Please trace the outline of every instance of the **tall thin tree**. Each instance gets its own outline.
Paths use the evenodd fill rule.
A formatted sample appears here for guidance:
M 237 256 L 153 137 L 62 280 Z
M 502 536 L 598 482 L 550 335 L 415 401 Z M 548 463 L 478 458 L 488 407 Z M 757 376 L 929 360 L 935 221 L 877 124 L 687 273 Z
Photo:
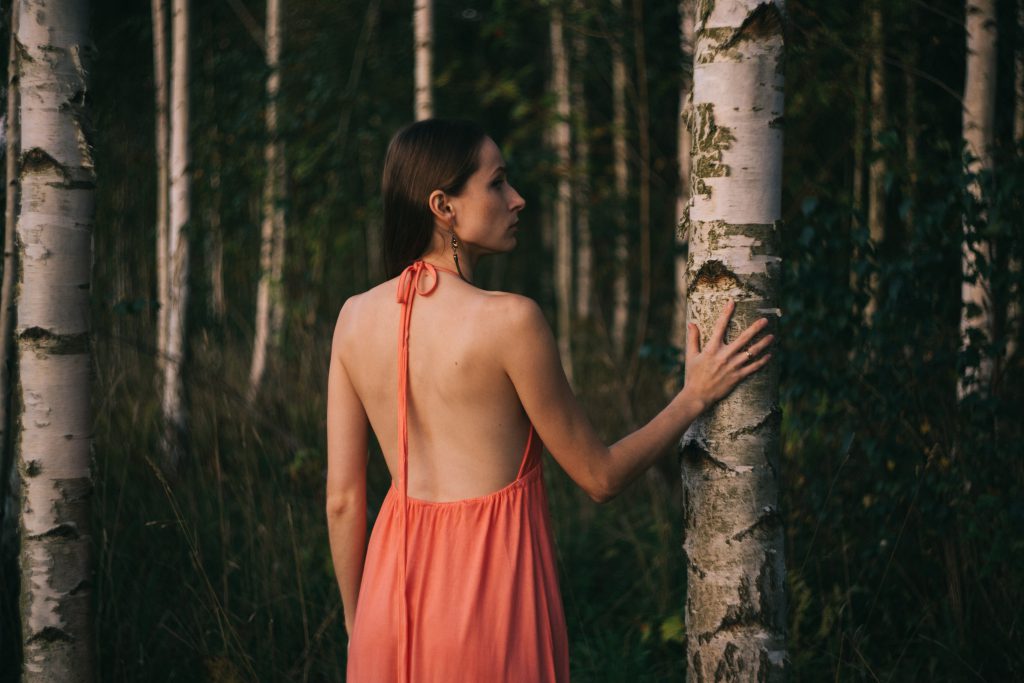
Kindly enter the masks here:
M 0 497 L 2 525 L 0 529 L 0 562 L 5 563 L 17 553 L 17 536 L 20 483 L 14 463 L 15 455 L 10 447 L 9 414 L 12 392 L 11 386 L 12 376 L 9 367 L 12 350 L 12 336 L 15 311 L 13 305 L 14 287 L 17 264 L 15 238 L 18 197 L 18 160 L 20 153 L 20 132 L 18 90 L 18 62 L 17 33 L 19 2 L 13 2 L 10 7 L 10 24 L 5 141 L 5 185 L 4 248 L 2 286 L 0 290 Z
M 558 344 L 563 366 L 571 383 L 573 376 L 573 364 L 571 339 L 572 301 L 572 248 L 571 213 L 572 193 L 569 174 L 571 161 L 570 141 L 569 58 L 564 39 L 564 17 L 560 6 L 556 5 L 552 8 L 550 31 L 552 59 L 551 87 L 556 104 L 555 117 L 553 123 L 552 140 L 558 164 L 557 194 L 555 204 L 555 286 L 557 317 Z
M 868 167 L 868 224 L 871 246 L 875 254 L 876 265 L 886 234 L 886 204 L 885 179 L 887 168 L 882 142 L 882 135 L 887 125 L 887 95 L 885 75 L 884 40 L 884 20 L 882 0 L 872 0 L 869 7 L 869 46 L 871 58 L 870 71 L 870 131 L 871 135 L 870 160 Z M 869 278 L 868 287 L 869 298 L 863 314 L 864 323 L 870 324 L 877 308 L 880 291 L 880 280 L 876 269 Z
M 263 195 L 260 264 L 260 276 L 257 293 L 254 344 L 249 380 L 248 400 L 254 400 L 259 391 L 266 368 L 268 353 L 280 348 L 284 303 L 282 278 L 283 274 L 285 236 L 285 166 L 284 151 L 279 132 L 279 114 L 281 33 L 281 0 L 267 0 L 265 40 L 265 56 L 268 73 L 266 88 L 265 120 L 267 137 L 264 150 L 265 172 Z
M 153 38 L 155 105 L 156 228 L 155 232 L 156 246 L 157 298 L 156 362 L 158 383 L 163 383 L 168 340 L 169 282 L 168 242 L 169 232 L 169 183 L 168 70 L 167 47 L 167 0 L 151 0 L 151 18 Z
M 18 24 L 20 111 L 22 150 L 18 171 L 21 199 L 17 221 L 19 280 L 16 296 L 17 321 L 15 329 L 20 390 L 18 466 L 22 481 L 21 531 L 21 612 L 23 663 L 22 680 L 26 683 L 61 681 L 91 681 L 94 675 L 92 599 L 92 541 L 90 527 L 92 412 L 91 405 L 90 296 L 95 177 L 88 120 L 89 6 L 87 1 L 20 0 L 19 15 L 29 19 Z
M 581 0 L 575 0 L 573 7 L 577 24 L 572 41 L 575 62 L 578 66 L 574 71 L 571 80 L 571 108 L 574 119 L 573 137 L 575 144 L 575 159 L 573 179 L 574 210 L 577 236 L 576 265 L 576 316 L 581 320 L 588 320 L 591 316 L 592 303 L 594 298 L 593 267 L 593 243 L 590 225 L 590 146 L 585 79 L 585 69 L 588 62 L 588 43 L 585 29 L 586 9 Z
M 681 0 L 678 5 L 680 18 L 680 49 L 682 57 L 682 72 L 679 87 L 677 146 L 677 155 L 679 175 L 679 186 L 676 204 L 675 257 L 675 281 L 676 295 L 672 323 L 672 345 L 678 349 L 685 349 L 686 337 L 686 322 L 687 258 L 688 236 L 686 230 L 686 215 L 690 198 L 691 142 L 689 126 L 687 122 L 692 86 L 693 52 L 695 9 L 694 0 Z
M 982 190 L 976 176 L 992 167 L 991 149 L 994 137 L 997 52 L 996 48 L 997 30 L 994 0 L 966 0 L 966 32 L 967 50 L 962 122 L 962 131 L 967 159 L 965 170 L 972 178 L 967 190 L 979 201 L 983 201 Z M 979 259 L 986 264 L 991 263 L 991 244 L 978 236 L 965 215 L 963 226 L 964 234 L 961 253 L 962 272 L 960 333 L 962 348 L 968 345 L 972 328 L 984 343 L 991 342 L 994 335 L 990 285 L 983 266 L 979 268 Z M 978 367 L 967 367 L 958 384 L 958 397 L 962 398 L 975 390 L 987 390 L 991 382 L 993 365 L 990 357 L 982 355 Z
M 618 206 L 616 212 L 616 229 L 614 258 L 613 307 L 611 331 L 612 346 L 616 357 L 621 360 L 625 352 L 626 327 L 628 323 L 630 298 L 629 275 L 629 250 L 628 223 L 626 219 L 626 207 L 628 199 L 629 173 L 627 158 L 627 122 L 626 93 L 627 81 L 625 55 L 621 37 L 616 36 L 612 43 L 612 83 L 613 117 L 612 127 L 614 187 Z M 625 25 L 626 18 L 623 9 L 622 0 L 611 0 L 615 12 L 614 17 L 620 26 Z
M 729 330 L 743 330 L 756 319 L 777 312 L 780 263 L 778 245 L 781 199 L 783 88 L 783 1 L 721 0 L 698 12 L 693 87 L 693 194 L 690 211 L 689 319 L 699 327 L 702 340 L 708 340 L 714 320 L 730 298 L 736 302 Z M 688 580 L 686 611 L 688 680 L 778 681 L 783 679 L 786 617 L 782 519 L 778 509 L 779 434 L 778 373 L 773 362 L 762 371 L 742 382 L 731 394 L 693 424 L 683 439 L 684 546 Z
M 414 57 L 415 89 L 414 108 L 416 120 L 431 118 L 433 114 L 432 81 L 433 23 L 433 0 L 414 0 Z
M 189 245 L 187 230 L 191 215 L 191 193 L 189 125 L 189 0 L 172 0 L 172 66 L 170 84 L 169 168 L 170 174 L 169 197 L 169 221 L 167 254 L 169 270 L 167 309 L 167 340 L 162 399 L 162 448 L 166 467 L 173 472 L 184 455 L 184 437 L 187 426 L 187 413 L 183 398 L 182 373 L 186 349 L 186 314 L 188 297 Z

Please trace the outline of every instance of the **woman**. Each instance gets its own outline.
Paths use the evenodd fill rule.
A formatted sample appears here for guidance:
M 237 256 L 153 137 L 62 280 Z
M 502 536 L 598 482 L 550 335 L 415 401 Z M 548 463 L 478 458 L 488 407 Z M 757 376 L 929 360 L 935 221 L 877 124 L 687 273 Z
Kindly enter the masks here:
M 517 245 L 518 217 L 526 203 L 509 183 L 500 149 L 477 125 L 429 119 L 400 130 L 388 148 L 383 177 L 386 282 L 345 302 L 336 325 L 329 374 L 327 508 L 331 548 L 349 635 L 348 681 L 365 681 L 568 681 L 568 649 L 541 470 L 541 439 L 562 469 L 597 502 L 607 501 L 675 445 L 692 420 L 768 360 L 769 335 L 746 348 L 767 322 L 759 319 L 727 346 L 722 342 L 733 304 L 726 306 L 705 349 L 700 352 L 697 326 L 688 327 L 685 387 L 653 421 L 609 447 L 602 443 L 569 388 L 550 328 L 535 302 L 519 295 L 481 290 L 472 284 L 480 256 L 511 251 Z M 367 433 L 369 425 L 380 443 L 393 483 L 378 515 L 368 549 L 365 545 Z

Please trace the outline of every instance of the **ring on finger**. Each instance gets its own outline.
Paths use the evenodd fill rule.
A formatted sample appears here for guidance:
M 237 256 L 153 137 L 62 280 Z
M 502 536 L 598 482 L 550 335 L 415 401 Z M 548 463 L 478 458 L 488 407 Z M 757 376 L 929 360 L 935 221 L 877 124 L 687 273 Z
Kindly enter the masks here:
M 752 356 L 749 350 L 747 349 L 744 350 L 744 351 L 746 355 L 748 363 L 752 358 Z

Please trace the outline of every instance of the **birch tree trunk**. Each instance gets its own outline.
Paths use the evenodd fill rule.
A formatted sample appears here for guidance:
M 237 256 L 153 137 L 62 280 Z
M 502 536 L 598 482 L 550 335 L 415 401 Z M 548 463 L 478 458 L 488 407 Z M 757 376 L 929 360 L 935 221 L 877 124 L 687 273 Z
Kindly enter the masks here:
M 868 189 L 868 223 L 871 246 L 876 262 L 886 234 L 885 182 L 886 166 L 880 138 L 887 124 L 887 105 L 884 64 L 884 20 L 882 10 L 882 0 L 872 0 L 870 7 L 870 35 L 869 39 L 871 55 L 870 88 L 871 116 L 870 120 L 871 142 L 871 158 L 868 169 L 869 176 Z M 864 323 L 870 325 L 877 308 L 880 285 L 878 273 L 873 271 L 868 282 L 869 299 L 863 314 Z
M 681 0 L 679 4 L 680 22 L 680 46 L 682 58 L 682 75 L 679 91 L 677 146 L 677 156 L 679 171 L 679 192 L 677 196 L 675 217 L 676 221 L 675 240 L 675 281 L 676 295 L 673 313 L 671 343 L 676 349 L 685 350 L 686 339 L 687 261 L 688 236 L 687 209 L 690 198 L 691 151 L 691 138 L 688 122 L 693 75 L 694 6 L 694 0 Z
M 559 166 L 555 212 L 555 289 L 558 324 L 558 344 L 563 366 L 569 381 L 573 380 L 573 364 L 571 343 L 572 295 L 572 258 L 571 209 L 572 196 L 569 174 L 570 170 L 569 77 L 568 55 L 563 36 L 563 12 L 556 6 L 552 11 L 550 30 L 552 57 L 552 74 L 551 85 L 556 103 L 556 113 L 552 134 L 552 140 Z
M 168 342 L 169 281 L 168 256 L 169 222 L 169 196 L 168 67 L 167 60 L 167 0 L 151 0 L 154 61 L 155 111 L 156 214 L 157 305 L 156 364 L 158 381 L 163 382 Z
M 280 57 L 281 37 L 280 0 L 267 0 L 266 39 L 266 62 L 268 67 L 266 117 L 267 138 L 264 153 L 266 167 L 263 194 L 260 261 L 261 271 L 257 294 L 254 346 L 249 378 L 248 399 L 252 402 L 258 394 L 266 368 L 268 351 L 279 349 L 283 316 L 283 295 L 282 288 L 284 237 L 284 162 L 278 127 L 278 102 L 280 87 Z
M 591 305 L 594 299 L 593 284 L 593 246 L 590 225 L 589 203 L 590 199 L 590 149 L 588 133 L 588 120 L 584 81 L 585 68 L 588 62 L 588 49 L 586 35 L 581 29 L 574 32 L 573 45 L 578 69 L 572 81 L 572 107 L 575 124 L 575 148 L 576 160 L 573 177 L 574 200 L 576 215 L 577 239 L 576 286 L 576 315 L 581 320 L 588 320 L 591 316 Z M 578 1 L 574 5 L 576 15 L 582 19 L 585 9 L 582 2 Z
M 20 135 L 17 38 L 19 2 L 13 2 L 10 9 L 10 25 L 5 142 L 5 196 L 3 275 L 0 290 L 0 485 L 0 494 L 2 525 L 0 529 L 0 562 L 4 565 L 18 553 L 17 542 L 20 481 L 14 466 L 15 454 L 11 448 L 8 429 L 12 390 L 9 365 L 12 349 L 12 335 L 15 310 L 13 306 L 14 285 L 17 265 L 15 237 L 18 195 L 18 160 L 20 153 Z
M 727 337 L 743 329 L 760 317 L 777 315 L 779 277 L 778 234 L 780 226 L 783 94 L 783 3 L 754 0 L 720 0 L 698 6 L 693 91 L 693 174 L 690 218 L 689 319 L 699 326 L 705 344 L 717 315 L 730 297 L 737 301 Z M 686 617 L 688 681 L 778 681 L 784 679 L 786 609 L 782 519 L 778 509 L 779 408 L 776 363 L 769 363 L 693 424 L 683 439 L 684 547 L 688 568 Z
M 640 266 L 639 304 L 636 319 L 632 349 L 625 374 L 627 390 L 631 390 L 637 382 L 640 365 L 640 355 L 646 339 L 647 325 L 650 311 L 652 270 L 651 261 L 650 191 L 651 185 L 651 140 L 649 120 L 649 97 L 643 11 L 644 0 L 633 0 L 632 20 L 635 72 L 635 104 L 637 136 L 639 151 L 638 213 L 639 241 L 633 252 Z
M 207 305 L 209 313 L 214 320 L 222 322 L 226 314 L 226 300 L 224 288 L 223 251 L 223 232 L 221 222 L 222 199 L 221 180 L 223 161 L 221 149 L 223 140 L 219 124 L 215 118 L 209 134 L 211 153 L 209 175 L 209 183 L 210 199 L 206 214 L 207 233 L 205 237 L 206 271 L 209 277 L 209 289 Z M 206 97 L 210 111 L 216 111 L 216 70 L 214 64 L 214 50 L 212 46 L 207 49 L 204 58 L 205 63 Z M 204 28 L 212 36 L 214 29 L 213 20 L 207 19 Z
M 967 53 L 962 126 L 966 154 L 970 157 L 964 168 L 968 174 L 976 174 L 991 168 L 996 82 L 997 32 L 994 0 L 966 0 Z M 991 246 L 987 241 L 974 237 L 968 240 L 968 235 L 974 231 L 965 218 L 961 255 L 962 274 L 960 331 L 962 348 L 968 345 L 970 328 L 976 329 L 984 344 L 993 340 L 993 317 L 988 278 L 978 269 L 978 258 L 983 259 L 986 264 L 991 262 Z M 967 368 L 958 385 L 958 399 L 978 390 L 987 391 L 992 377 L 992 360 L 983 355 L 977 368 Z M 982 200 L 981 185 L 975 181 L 970 184 L 969 191 L 978 201 Z
M 432 90 L 432 56 L 433 34 L 433 0 L 414 0 L 415 101 L 414 106 L 416 121 L 433 117 Z
M 908 208 L 906 218 L 907 229 L 908 233 L 912 233 L 916 230 L 917 212 L 917 191 L 919 174 L 918 133 L 919 135 L 917 78 L 915 73 L 918 66 L 918 51 L 916 43 L 912 42 L 907 46 L 907 56 L 904 65 L 906 136 L 905 150 L 908 171 L 907 186 L 907 196 Z M 916 13 L 911 10 L 912 23 Z
M 91 490 L 90 455 L 92 429 L 89 295 L 90 291 L 95 177 L 87 119 L 87 72 L 92 49 L 88 35 L 89 5 L 87 1 L 20 0 L 20 15 L 33 20 L 19 22 L 17 37 L 19 48 L 20 115 L 23 152 L 18 169 L 22 197 L 17 224 L 20 273 L 17 300 L 16 339 L 22 409 L 19 422 L 18 469 L 23 483 L 21 517 L 21 613 L 23 660 L 22 680 L 26 683 L 60 681 L 91 681 L 94 675 L 90 511 Z
M 1019 144 L 1024 143 L 1024 36 L 1024 0 L 1018 0 L 1016 17 L 1018 34 L 1018 41 L 1015 52 L 1015 102 L 1014 125 L 1014 141 Z
M 1018 0 L 1016 13 L 1018 42 L 1015 51 L 1015 80 L 1014 141 L 1018 146 L 1024 144 L 1024 0 Z M 1007 310 L 1007 345 L 1004 358 L 1008 361 L 1014 357 L 1017 350 L 1022 321 L 1021 292 L 1019 285 L 1012 285 Z M 1015 275 L 1021 272 L 1022 265 L 1019 259 L 1011 256 L 1007 266 L 1008 270 Z
M 184 437 L 187 426 L 187 415 L 183 400 L 182 374 L 185 352 L 189 262 L 189 243 L 186 231 L 191 215 L 191 194 L 189 128 L 189 21 L 188 0 L 173 0 L 170 132 L 170 172 L 168 250 L 169 279 L 167 325 L 167 342 L 162 401 L 162 415 L 163 419 L 162 448 L 166 467 L 171 471 L 175 470 L 184 454 Z
M 626 70 L 623 45 L 617 39 L 612 46 L 613 135 L 614 179 L 616 195 L 619 204 L 616 216 L 615 261 L 612 326 L 611 335 L 614 354 L 620 360 L 624 357 L 626 329 L 628 321 L 629 307 L 629 249 L 626 214 L 629 181 L 627 159 L 626 132 L 627 119 L 626 104 Z M 621 25 L 626 24 L 621 0 L 613 0 L 614 15 Z

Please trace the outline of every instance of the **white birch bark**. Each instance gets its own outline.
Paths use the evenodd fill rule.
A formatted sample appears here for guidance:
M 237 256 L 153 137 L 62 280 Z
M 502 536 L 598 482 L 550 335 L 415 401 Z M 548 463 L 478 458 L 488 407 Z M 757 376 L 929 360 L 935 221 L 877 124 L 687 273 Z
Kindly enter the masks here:
M 13 349 L 12 336 L 15 311 L 13 306 L 14 286 L 17 265 L 15 237 L 18 195 L 18 160 L 20 153 L 20 125 L 19 118 L 17 29 L 19 2 L 11 6 L 7 87 L 7 105 L 5 121 L 5 220 L 2 287 L 0 287 L 0 393 L 0 488 L 3 508 L 0 512 L 2 523 L 0 530 L 0 562 L 6 562 L 18 553 L 17 541 L 20 489 L 20 481 L 14 464 L 15 454 L 6 448 L 6 431 L 10 422 L 7 410 L 12 389 L 8 362 Z
M 676 295 L 673 313 L 671 343 L 677 349 L 684 350 L 686 341 L 687 259 L 688 238 L 687 209 L 690 197 L 691 141 L 689 126 L 687 120 L 692 87 L 694 24 L 694 0 L 681 0 L 679 4 L 680 22 L 680 45 L 683 67 L 679 91 L 677 146 L 677 156 L 679 171 L 679 191 L 676 202 L 675 259 L 675 281 Z
M 576 287 L 576 315 L 581 320 L 588 320 L 591 316 L 591 306 L 593 299 L 593 246 L 590 225 L 589 203 L 590 199 L 590 152 L 587 109 L 584 81 L 585 66 L 588 62 L 588 47 L 585 33 L 581 30 L 576 30 L 573 39 L 573 47 L 577 63 L 580 67 L 572 80 L 572 106 L 575 124 L 575 150 L 576 160 L 573 177 L 573 188 L 577 234 Z M 577 15 L 582 17 L 583 7 L 582 2 L 577 1 L 574 5 Z
M 170 172 L 168 250 L 169 279 L 167 325 L 167 342 L 162 401 L 164 465 L 173 472 L 183 455 L 183 440 L 187 423 L 187 415 L 183 400 L 182 373 L 185 352 L 189 262 L 189 244 L 186 229 L 191 217 L 191 191 L 189 129 L 189 21 L 188 0 L 173 0 L 172 33 L 172 52 L 170 128 Z
M 730 297 L 737 303 L 727 338 L 761 317 L 777 315 L 779 277 L 778 234 L 780 226 L 783 94 L 783 3 L 754 0 L 703 0 L 698 4 L 693 92 L 693 164 L 690 224 L 689 319 L 699 326 L 704 344 L 720 311 Z M 782 522 L 778 507 L 779 410 L 776 363 L 769 363 L 693 424 L 683 439 L 684 545 L 688 568 L 686 616 L 688 681 L 776 681 L 784 679 L 786 609 Z
M 569 380 L 573 380 L 573 368 L 571 342 L 572 294 L 572 258 L 571 209 L 572 196 L 569 174 L 570 170 L 569 75 L 568 55 L 564 40 L 562 10 L 556 7 L 552 9 L 550 32 L 552 56 L 552 74 L 551 85 L 556 103 L 555 121 L 553 125 L 552 140 L 559 166 L 555 212 L 555 288 L 558 325 L 558 344 L 562 362 Z
M 248 398 L 251 402 L 258 394 L 265 371 L 268 353 L 279 348 L 283 315 L 282 279 L 285 223 L 284 218 L 284 162 L 278 127 L 278 101 L 280 89 L 280 59 L 281 37 L 280 0 L 267 0 L 266 39 L 266 61 L 268 69 L 265 118 L 267 138 L 264 153 L 266 167 L 263 193 L 260 264 L 261 271 L 257 294 L 254 346 L 249 379 Z
M 1019 144 L 1024 142 L 1024 40 L 1018 40 L 1015 52 L 1015 102 L 1014 125 L 1014 141 Z M 1024 36 L 1024 0 L 1018 0 L 1016 17 L 1017 23 L 1018 36 Z
M 623 47 L 617 39 L 612 46 L 612 73 L 613 119 L 612 127 L 614 184 L 619 206 L 616 217 L 615 258 L 615 274 L 613 286 L 613 307 L 611 336 L 614 355 L 620 360 L 624 357 L 626 332 L 629 312 L 629 243 L 627 231 L 626 208 L 629 178 L 627 160 L 626 128 L 627 122 L 626 99 L 626 69 Z M 621 0 L 613 0 L 614 15 L 624 26 L 625 18 Z
M 433 114 L 432 91 L 432 57 L 433 35 L 433 0 L 414 0 L 414 45 L 415 99 L 414 103 L 415 119 L 420 120 L 431 118 Z
M 870 86 L 871 115 L 870 124 L 872 157 L 868 169 L 868 225 L 871 244 L 876 258 L 885 238 L 886 228 L 885 187 L 886 164 L 882 154 L 881 137 L 887 123 L 887 103 L 884 65 L 884 22 L 881 0 L 873 0 L 869 10 L 870 32 L 869 40 L 871 53 Z M 880 284 L 878 274 L 874 272 L 869 276 L 868 287 L 869 298 L 863 314 L 864 323 L 870 325 L 877 309 Z
M 167 0 L 151 0 L 151 9 L 153 38 L 154 66 L 155 106 L 156 214 L 157 306 L 156 360 L 157 376 L 162 383 L 168 340 L 169 280 L 168 255 L 169 223 L 169 188 L 168 75 L 167 52 Z
M 967 57 L 963 104 L 962 131 L 967 154 L 972 158 L 965 166 L 967 173 L 975 174 L 991 168 L 991 148 L 993 143 L 996 78 L 997 32 L 994 0 L 966 0 Z M 970 229 L 965 218 L 964 225 L 965 238 L 962 243 L 961 258 L 962 275 L 960 332 L 962 348 L 968 345 L 968 329 L 976 329 L 985 343 L 993 339 L 993 317 L 989 282 L 978 270 L 978 257 L 991 263 L 991 245 L 986 241 L 980 239 L 969 245 L 965 239 Z M 978 368 L 968 368 L 958 382 L 958 397 L 962 398 L 976 390 L 986 390 L 991 383 L 992 363 L 990 358 L 983 357 Z M 976 199 L 982 200 L 980 184 L 973 182 L 968 189 Z
M 90 457 L 92 423 L 89 301 L 91 274 L 95 176 L 86 114 L 88 64 L 92 49 L 88 34 L 89 5 L 84 1 L 20 0 L 19 13 L 25 20 L 18 22 L 20 109 L 22 145 L 18 174 L 22 196 L 17 221 L 19 276 L 15 328 L 20 384 L 18 468 L 22 482 L 21 513 L 21 613 L 23 660 L 22 680 L 26 683 L 93 680 L 92 563 L 89 503 L 92 489 Z

